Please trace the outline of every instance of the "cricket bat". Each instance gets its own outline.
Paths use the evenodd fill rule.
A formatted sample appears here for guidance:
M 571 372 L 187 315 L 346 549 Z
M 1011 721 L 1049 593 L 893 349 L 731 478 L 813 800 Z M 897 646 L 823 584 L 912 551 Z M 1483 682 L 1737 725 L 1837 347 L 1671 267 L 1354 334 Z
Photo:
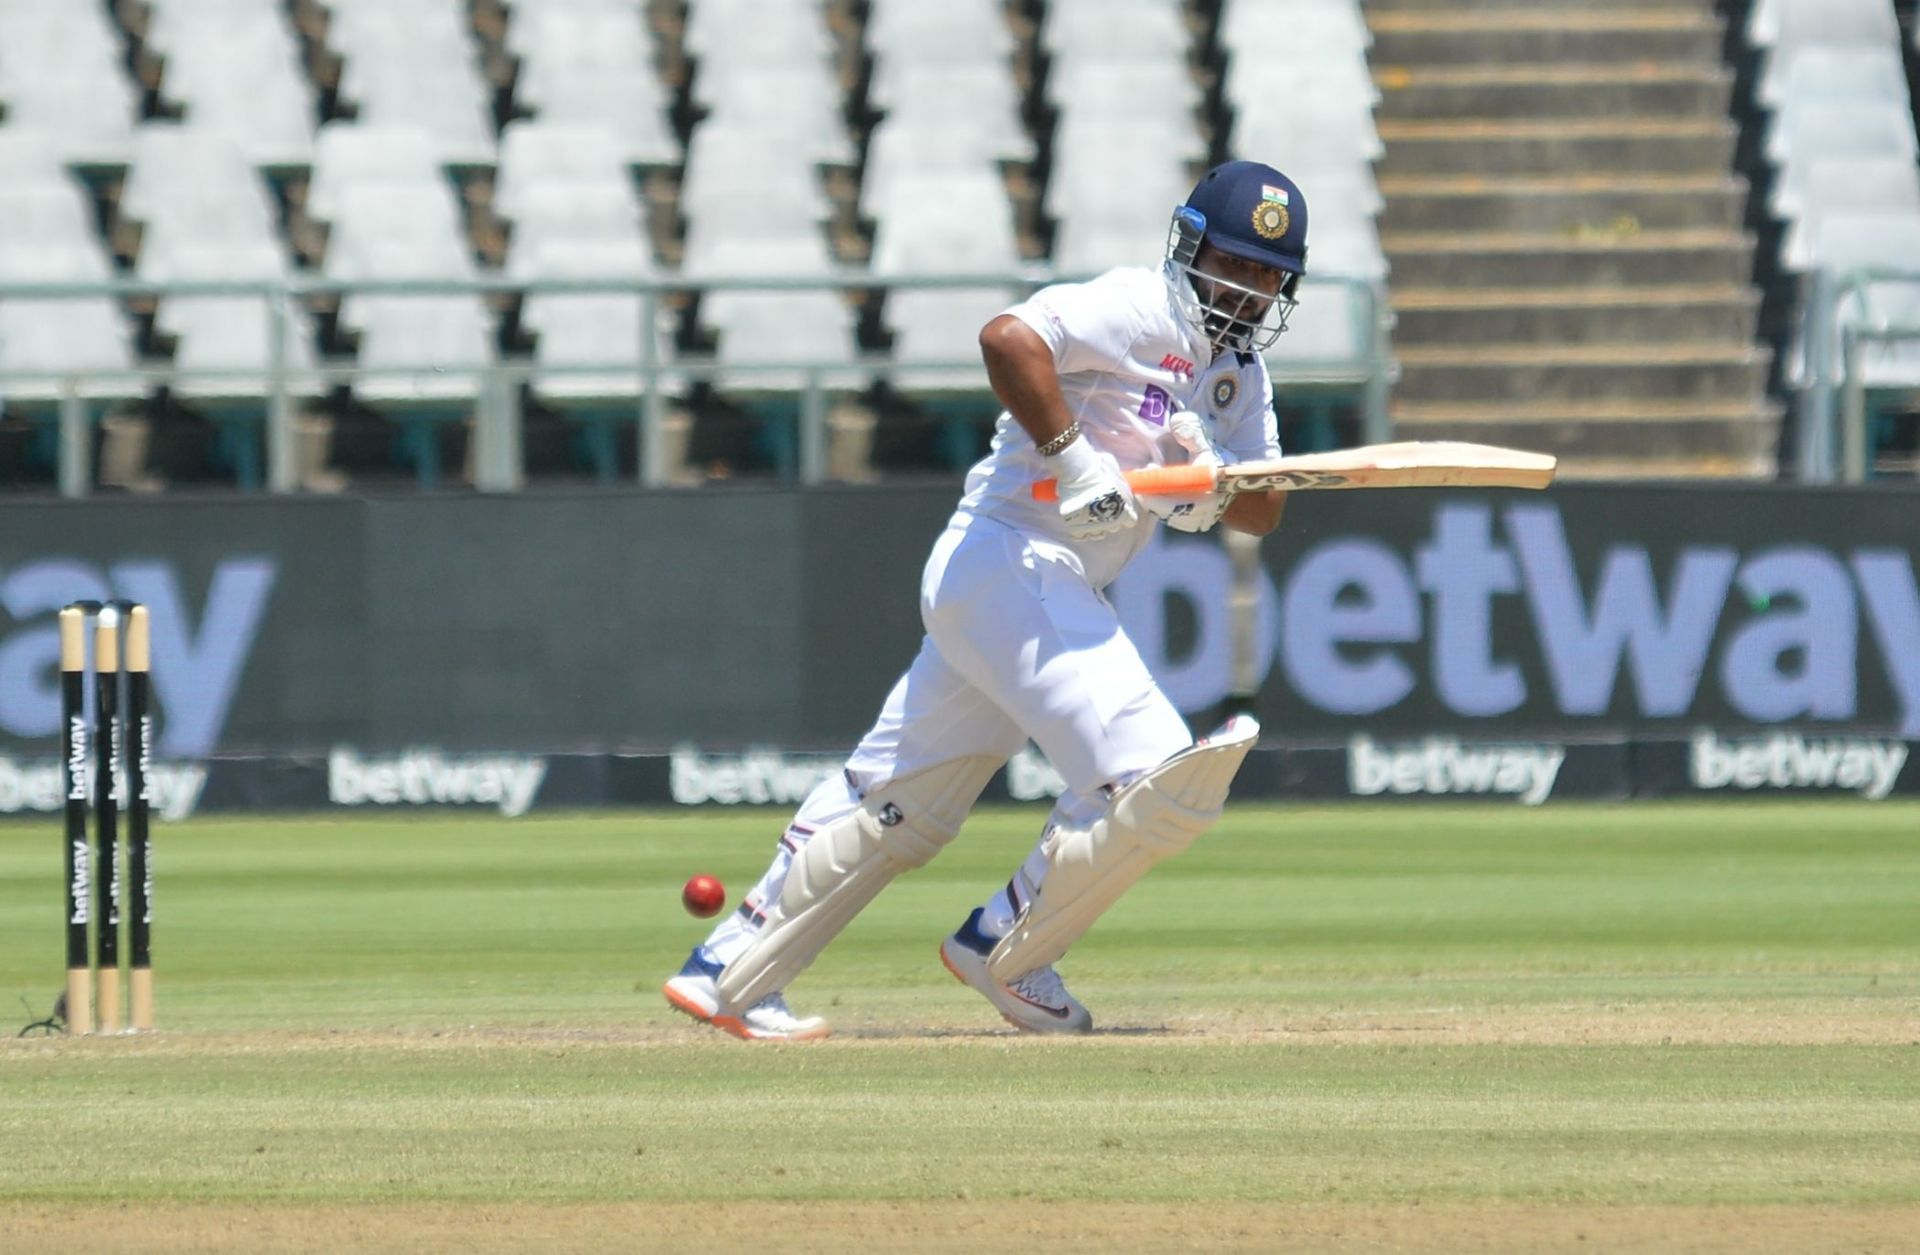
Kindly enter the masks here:
M 1224 466 L 1180 465 L 1126 471 L 1125 479 L 1137 495 L 1198 495 L 1262 490 L 1355 489 L 1453 487 L 1543 489 L 1553 481 L 1557 463 L 1552 456 L 1495 446 L 1443 440 L 1387 443 Z M 1058 500 L 1058 480 L 1048 479 L 1033 483 L 1032 494 L 1039 501 Z

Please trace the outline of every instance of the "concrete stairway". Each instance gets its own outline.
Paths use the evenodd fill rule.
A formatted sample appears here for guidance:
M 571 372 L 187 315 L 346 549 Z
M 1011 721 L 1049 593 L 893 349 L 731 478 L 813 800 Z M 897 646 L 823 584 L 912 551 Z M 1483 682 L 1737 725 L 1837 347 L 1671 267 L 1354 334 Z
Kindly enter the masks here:
M 1568 476 L 1771 474 L 1779 414 L 1766 395 L 1768 355 L 1757 339 L 1752 239 L 1742 226 L 1747 186 L 1734 170 L 1735 125 L 1727 113 L 1732 76 L 1721 60 L 1722 25 L 1706 0 L 1368 0 L 1373 72 L 1383 94 L 1378 119 L 1387 154 L 1378 172 L 1387 207 L 1380 223 L 1391 266 L 1395 351 L 1404 372 L 1392 402 L 1398 437 L 1485 440 L 1557 453 Z

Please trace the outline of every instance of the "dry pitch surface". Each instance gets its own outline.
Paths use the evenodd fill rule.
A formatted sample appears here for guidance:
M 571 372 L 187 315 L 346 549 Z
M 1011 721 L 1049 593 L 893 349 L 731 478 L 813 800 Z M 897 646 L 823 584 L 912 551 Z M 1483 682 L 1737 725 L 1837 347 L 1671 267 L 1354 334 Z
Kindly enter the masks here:
M 0 1250 L 706 1250 L 761 1243 L 792 1250 L 1804 1250 L 1920 1250 L 1920 811 L 1908 806 L 1243 811 L 1182 863 L 1161 868 L 1065 966 L 1104 1027 L 1087 1041 L 1016 1039 L 937 966 L 938 933 L 1025 851 L 1034 815 L 984 814 L 936 865 L 895 887 L 794 992 L 842 1026 L 832 1043 L 750 1048 L 671 1017 L 652 989 L 701 930 L 675 907 L 677 884 L 694 870 L 718 871 L 737 893 L 758 869 L 783 816 L 606 816 L 573 820 L 195 824 L 162 833 L 161 1034 L 109 1041 L 8 1040 L 0 1055 Z M 57 843 L 51 825 L 0 826 L 0 988 L 43 1006 L 58 980 Z

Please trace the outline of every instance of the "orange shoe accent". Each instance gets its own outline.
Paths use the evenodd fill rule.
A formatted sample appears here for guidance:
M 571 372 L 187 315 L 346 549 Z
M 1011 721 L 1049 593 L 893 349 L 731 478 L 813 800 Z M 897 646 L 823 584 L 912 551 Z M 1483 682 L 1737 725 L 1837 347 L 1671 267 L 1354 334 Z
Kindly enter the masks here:
M 832 1032 L 831 1025 L 823 1025 L 819 1027 L 802 1031 L 778 1040 L 798 1042 L 806 1042 L 824 1040 L 828 1039 Z
M 711 1022 L 711 1017 L 699 1005 L 681 995 L 669 984 L 662 987 L 662 992 L 671 1006 L 675 1009 L 702 1023 Z
M 707 1021 L 714 1027 L 744 1040 L 759 1040 L 738 1017 L 716 1014 Z
M 725 1014 L 708 1014 L 697 1004 L 681 995 L 669 986 L 663 986 L 662 992 L 672 1007 L 699 1022 L 713 1027 L 743 1040 L 754 1041 L 804 1041 L 823 1040 L 831 1036 L 831 1026 L 822 1026 L 781 1037 L 758 1034 L 746 1025 L 739 1017 Z
M 965 985 L 971 986 L 947 956 L 944 940 L 938 948 L 938 953 L 943 965 L 956 980 Z

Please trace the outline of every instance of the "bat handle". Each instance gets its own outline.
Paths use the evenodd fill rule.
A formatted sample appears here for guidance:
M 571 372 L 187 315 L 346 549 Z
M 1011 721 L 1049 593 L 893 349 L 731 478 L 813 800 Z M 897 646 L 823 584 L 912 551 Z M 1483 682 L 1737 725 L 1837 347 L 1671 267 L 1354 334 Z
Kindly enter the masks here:
M 1133 493 L 1144 495 L 1199 495 L 1214 492 L 1217 488 L 1217 468 L 1205 465 L 1180 465 L 1140 469 L 1126 472 L 1125 478 Z M 1045 502 L 1058 501 L 1058 480 L 1045 478 L 1032 484 L 1032 493 L 1035 500 Z

